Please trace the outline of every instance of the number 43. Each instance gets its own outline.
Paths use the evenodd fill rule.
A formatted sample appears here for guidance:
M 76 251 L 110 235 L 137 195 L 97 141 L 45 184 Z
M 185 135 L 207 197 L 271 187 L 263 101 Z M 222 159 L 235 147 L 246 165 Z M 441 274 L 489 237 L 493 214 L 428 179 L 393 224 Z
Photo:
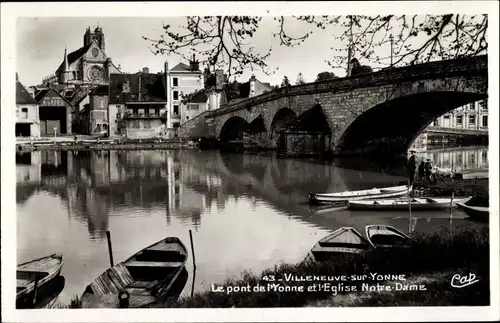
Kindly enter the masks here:
M 275 276 L 273 275 L 267 275 L 263 277 L 262 280 L 267 281 L 275 281 Z

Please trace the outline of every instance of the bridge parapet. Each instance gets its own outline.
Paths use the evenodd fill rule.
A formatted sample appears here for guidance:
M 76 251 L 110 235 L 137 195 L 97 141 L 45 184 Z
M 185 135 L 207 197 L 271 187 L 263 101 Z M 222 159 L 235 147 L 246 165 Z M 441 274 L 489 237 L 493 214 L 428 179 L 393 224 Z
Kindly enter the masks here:
M 416 81 L 426 79 L 433 79 L 467 75 L 468 77 L 477 76 L 482 76 L 487 77 L 488 71 L 488 58 L 487 55 L 443 61 L 438 61 L 390 69 L 384 69 L 380 71 L 372 73 L 356 75 L 348 77 L 334 79 L 281 88 L 244 100 L 228 104 L 210 113 L 205 117 L 214 117 L 253 106 L 262 103 L 283 97 L 317 93 L 345 91 L 355 88 L 371 87 L 389 84 L 396 84 L 411 81 Z

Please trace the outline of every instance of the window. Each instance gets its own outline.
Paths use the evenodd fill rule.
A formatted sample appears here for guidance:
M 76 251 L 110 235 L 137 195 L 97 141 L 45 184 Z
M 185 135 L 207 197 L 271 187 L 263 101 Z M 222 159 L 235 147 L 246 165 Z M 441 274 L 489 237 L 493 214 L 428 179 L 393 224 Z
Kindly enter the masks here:
M 179 105 L 174 105 L 173 108 L 173 114 L 175 115 L 179 115 Z
M 469 126 L 475 126 L 476 120 L 475 115 L 471 115 L 470 117 L 469 115 Z
M 186 116 L 186 120 L 189 120 L 189 116 Z
M 482 126 L 484 127 L 488 127 L 488 116 L 484 115 L 486 116 L 482 116 Z
M 151 125 L 150 120 L 144 120 L 144 128 L 151 128 Z
M 173 91 L 173 98 L 174 100 L 178 100 L 179 98 L 179 92 L 177 91 Z
M 437 118 L 435 121 L 434 119 L 433 126 L 437 126 L 435 127 L 439 126 L 439 121 Z
M 175 77 L 173 79 L 173 86 L 178 86 L 178 79 L 179 78 Z
M 188 106 L 188 110 L 198 110 L 199 106 L 198 108 L 198 104 L 189 104 Z
M 177 122 L 175 123 L 173 123 L 173 128 L 178 128 L 180 124 Z
M 129 93 L 130 91 L 130 83 L 128 79 L 126 79 L 123 84 L 122 88 L 122 92 L 125 93 Z
M 22 117 L 26 119 L 27 117 L 28 119 L 28 110 L 27 108 L 23 108 L 21 109 L 22 113 Z
M 482 151 L 482 162 L 485 164 L 489 163 L 488 162 L 488 151 Z
M 462 126 L 463 124 L 463 116 L 459 115 L 461 116 L 456 116 L 456 122 L 457 126 Z

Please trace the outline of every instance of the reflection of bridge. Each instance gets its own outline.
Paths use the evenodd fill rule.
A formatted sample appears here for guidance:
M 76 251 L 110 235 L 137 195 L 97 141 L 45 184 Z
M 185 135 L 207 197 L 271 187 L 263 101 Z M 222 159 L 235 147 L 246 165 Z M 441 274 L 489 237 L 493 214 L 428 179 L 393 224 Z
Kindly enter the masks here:
M 283 129 L 288 129 L 295 118 L 313 110 L 317 113 L 314 118 L 315 122 L 298 127 L 299 131 L 294 134 L 293 140 L 306 144 L 307 135 L 316 131 L 322 132 L 328 139 L 323 143 L 315 141 L 313 145 L 321 145 L 323 150 L 331 150 L 337 153 L 356 153 L 379 152 L 404 153 L 419 133 L 439 116 L 458 107 L 487 97 L 487 55 L 473 58 L 441 61 L 393 69 L 388 69 L 373 73 L 283 88 L 242 101 L 231 103 L 201 117 L 206 121 L 194 120 L 181 126 L 181 135 L 188 136 L 200 128 L 222 141 L 228 141 L 243 138 L 243 133 L 247 133 L 260 146 L 273 147 L 277 145 L 277 134 Z
M 402 178 L 385 175 L 339 168 L 332 165 L 288 159 L 277 159 L 270 156 L 243 154 L 221 154 L 217 152 L 204 152 L 205 157 L 210 154 L 210 158 L 194 158 L 198 152 L 184 151 L 180 154 L 186 167 L 199 174 L 198 179 L 206 178 L 206 173 L 213 174 L 217 177 L 222 178 L 222 187 L 217 188 L 216 197 L 220 198 L 219 194 L 224 195 L 223 199 L 227 200 L 228 194 L 236 197 L 243 195 L 259 198 L 290 215 L 302 217 L 304 221 L 317 225 L 321 219 L 311 217 L 311 212 L 307 201 L 308 191 L 342 191 L 348 189 L 366 188 L 367 182 L 371 185 L 391 185 L 393 181 L 398 181 Z M 201 194 L 208 185 L 204 185 L 199 192 Z M 189 182 L 185 182 L 189 187 L 193 184 Z

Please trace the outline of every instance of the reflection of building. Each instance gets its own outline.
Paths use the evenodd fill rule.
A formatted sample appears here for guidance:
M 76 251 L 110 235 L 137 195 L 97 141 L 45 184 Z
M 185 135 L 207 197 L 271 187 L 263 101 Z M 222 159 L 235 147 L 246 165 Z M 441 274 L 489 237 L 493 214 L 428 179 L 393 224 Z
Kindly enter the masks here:
M 439 151 L 431 151 L 420 154 L 423 159 L 429 158 L 435 166 L 446 168 L 450 168 L 457 172 L 469 169 L 485 169 L 489 168 L 488 159 L 488 148 L 476 148 L 472 149 L 466 149 L 446 151 L 447 150 Z
M 36 137 L 40 136 L 40 124 L 38 106 L 38 102 L 30 94 L 17 78 L 17 72 L 16 75 L 16 122 L 15 129 L 16 137 L 19 136 Z
M 41 168 L 40 151 L 33 151 L 35 152 L 21 153 L 16 153 L 16 183 L 39 183 L 41 179 Z

